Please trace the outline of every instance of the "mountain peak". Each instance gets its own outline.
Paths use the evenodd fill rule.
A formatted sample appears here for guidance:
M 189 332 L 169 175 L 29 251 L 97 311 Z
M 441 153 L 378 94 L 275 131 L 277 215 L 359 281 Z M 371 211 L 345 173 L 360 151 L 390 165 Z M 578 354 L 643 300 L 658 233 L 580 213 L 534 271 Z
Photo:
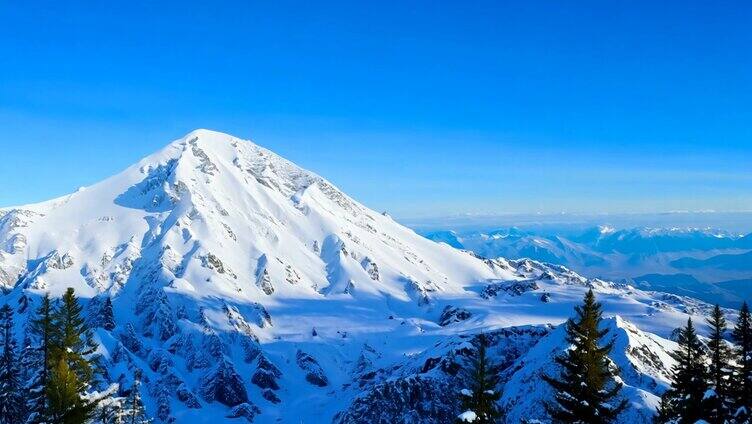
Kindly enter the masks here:
M 115 330 L 95 329 L 103 349 L 111 353 L 104 364 L 113 376 L 143 371 L 148 407 L 160 411 L 162 422 L 228 422 L 238 408 L 261 415 L 260 422 L 294 422 L 314 409 L 313 422 L 398 422 L 397 416 L 379 420 L 377 414 L 405 408 L 374 403 L 372 412 L 360 406 L 370 398 L 381 399 L 383 392 L 374 383 L 395 381 L 408 392 L 426 391 L 413 385 L 413 369 L 451 383 L 435 359 L 436 341 L 451 335 L 529 324 L 533 327 L 500 331 L 512 337 L 508 345 L 527 340 L 527 349 L 550 332 L 549 325 L 566 321 L 573 307 L 590 287 L 596 290 L 607 314 L 618 313 L 635 324 L 665 336 L 687 319 L 683 310 L 704 314 L 710 307 L 678 298 L 666 298 L 629 287 L 581 277 L 565 268 L 528 261 L 488 260 L 426 239 L 388 217 L 362 206 L 322 178 L 263 148 L 224 133 L 201 129 L 188 134 L 117 175 L 71 195 L 25 209 L 16 209 L 0 215 L 0 286 L 3 304 L 19 305 L 19 323 L 27 320 L 44 292 L 57 297 L 71 286 L 86 303 L 87 313 L 95 323 L 105 299 L 110 298 L 117 322 Z M 653 385 L 633 399 L 656 402 Z M 421 400 L 444 406 L 447 391 Z M 220 387 L 225 386 L 239 397 L 227 398 Z M 460 243 L 455 234 L 448 233 L 444 240 Z M 550 359 L 550 348 L 538 357 Z M 556 338 L 556 347 L 566 346 Z
M 197 142 L 208 145 L 211 144 L 234 145 L 241 141 L 248 144 L 255 145 L 254 143 L 249 140 L 243 140 L 230 134 L 214 130 L 199 128 L 191 131 L 173 143 L 182 144 L 193 142 Z

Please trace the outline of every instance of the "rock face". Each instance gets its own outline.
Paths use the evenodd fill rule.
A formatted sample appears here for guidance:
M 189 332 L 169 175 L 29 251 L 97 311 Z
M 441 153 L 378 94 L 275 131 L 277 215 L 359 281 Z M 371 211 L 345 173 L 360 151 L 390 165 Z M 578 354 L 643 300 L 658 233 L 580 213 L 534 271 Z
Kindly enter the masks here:
M 282 375 L 281 371 L 264 356 L 261 355 L 258 361 L 257 368 L 252 377 L 251 382 L 262 389 L 278 390 L 280 388 L 277 381 Z
M 383 383 L 374 388 L 365 395 L 356 399 L 347 411 L 336 418 L 335 422 L 341 424 L 406 422 L 420 424 L 449 423 L 454 422 L 459 410 L 458 396 L 452 392 L 455 387 L 444 381 L 417 376 Z
M 254 422 L 254 418 L 261 413 L 260 409 L 251 403 L 243 403 L 233 408 L 227 418 L 244 418 L 248 422 Z
M 481 297 L 487 299 L 497 297 L 500 293 L 507 294 L 511 296 L 519 296 L 528 291 L 538 290 L 539 288 L 538 284 L 534 281 L 513 281 L 509 282 L 499 282 L 488 284 L 481 293 Z
M 459 372 L 470 350 L 469 338 L 458 337 L 449 339 L 415 357 L 392 372 L 393 376 L 385 381 L 366 386 L 363 394 L 357 397 L 347 410 L 339 414 L 335 419 L 335 423 L 360 423 L 365 422 L 386 423 L 407 421 L 413 423 L 441 423 L 454 422 L 461 409 L 459 391 L 463 385 Z M 514 368 L 518 360 L 528 349 L 550 333 L 550 327 L 516 327 L 487 333 L 492 356 L 500 368 L 502 375 Z
M 439 320 L 439 326 L 446 326 L 455 323 L 467 320 L 473 315 L 465 309 L 451 306 L 452 305 L 447 305 L 444 309 Z
M 328 386 L 329 382 L 324 372 L 316 360 L 309 355 L 299 350 L 296 355 L 296 360 L 297 364 L 305 373 L 305 380 L 316 386 L 321 387 Z
M 111 298 L 115 327 L 93 325 L 107 371 L 103 384 L 131 382 L 136 372 L 142 375 L 147 412 L 162 422 L 300 422 L 394 422 L 438 423 L 450 421 L 456 412 L 456 377 L 468 347 L 466 335 L 484 332 L 495 336 L 492 354 L 504 367 L 505 381 L 503 406 L 515 417 L 529 412 L 528 398 L 540 402 L 546 391 L 533 384 L 536 369 L 550 366 L 551 352 L 564 343 L 547 335 L 568 317 L 587 289 L 594 289 L 607 317 L 620 316 L 613 331 L 620 334 L 612 359 L 624 368 L 625 395 L 645 413 L 622 422 L 637 422 L 654 410 L 656 396 L 663 391 L 670 332 L 692 316 L 702 324 L 709 305 L 684 297 L 642 291 L 627 285 L 586 279 L 562 267 L 528 260 L 489 260 L 427 240 L 385 215 L 369 210 L 320 177 L 252 143 L 211 131 L 198 129 L 115 176 L 67 196 L 44 203 L 0 210 L 0 302 L 15 306 L 20 327 L 47 291 L 55 298 L 73 286 L 92 318 L 102 310 L 102 299 Z M 532 357 L 537 348 L 548 353 Z

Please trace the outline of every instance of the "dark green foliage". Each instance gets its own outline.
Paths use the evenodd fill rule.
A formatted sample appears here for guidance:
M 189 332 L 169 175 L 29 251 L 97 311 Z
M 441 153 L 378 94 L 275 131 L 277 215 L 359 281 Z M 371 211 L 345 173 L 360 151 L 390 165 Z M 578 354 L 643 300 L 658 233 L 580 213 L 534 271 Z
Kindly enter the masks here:
M 740 410 L 747 411 L 741 416 L 737 417 L 741 423 L 744 418 L 752 420 L 752 317 L 748 306 L 745 301 L 741 307 L 737 322 L 732 333 L 732 337 L 737 346 L 736 354 L 737 356 L 738 368 L 733 380 L 733 390 L 734 403 L 733 412 Z
M 707 420 L 713 424 L 722 424 L 729 420 L 732 403 L 730 380 L 732 376 L 731 368 L 729 364 L 733 353 L 724 338 L 727 323 L 719 305 L 716 305 L 711 316 L 707 321 L 711 329 L 708 344 L 708 355 L 710 362 L 708 372 L 710 392 L 705 396 L 708 410 Z
M 467 387 L 462 394 L 462 411 L 471 411 L 475 413 L 477 418 L 473 423 L 482 424 L 489 424 L 499 422 L 501 415 L 497 403 L 501 395 L 497 388 L 500 378 L 497 367 L 490 361 L 487 355 L 488 340 L 484 334 L 480 334 L 476 340 L 474 349 L 463 370 L 463 378 Z
M 564 369 L 559 379 L 548 376 L 542 377 L 556 392 L 554 403 L 548 403 L 544 406 L 555 422 L 593 424 L 610 423 L 620 414 L 627 404 L 625 400 L 612 404 L 623 384 L 613 381 L 617 371 L 611 367 L 607 356 L 613 347 L 613 343 L 607 343 L 601 347 L 601 340 L 606 334 L 608 330 L 599 330 L 599 325 L 602 319 L 601 305 L 596 302 L 593 291 L 589 290 L 584 299 L 583 305 L 575 307 L 577 318 L 568 320 L 566 324 L 567 335 L 566 340 L 573 347 L 564 354 L 556 358 L 556 362 Z
M 86 392 L 94 380 L 94 364 L 91 357 L 95 350 L 91 332 L 86 326 L 83 316 L 83 309 L 75 295 L 73 289 L 69 288 L 63 296 L 53 315 L 53 330 L 50 341 L 49 358 L 50 373 L 46 388 L 46 393 L 48 402 L 47 415 L 51 421 L 67 424 L 81 424 L 90 418 L 97 403 L 85 397 Z
M 16 424 L 24 421 L 25 415 L 25 410 L 23 390 L 17 345 L 15 338 L 13 324 L 13 312 L 11 307 L 7 304 L 0 308 L 0 424 Z
M 679 349 L 672 354 L 678 363 L 672 368 L 673 378 L 673 387 L 663 395 L 659 415 L 656 420 L 663 423 L 671 421 L 681 424 L 693 424 L 698 420 L 707 418 L 707 402 L 703 399 L 708 388 L 708 373 L 706 369 L 706 360 L 703 347 L 698 338 L 690 317 L 686 326 L 679 331 L 678 338 Z

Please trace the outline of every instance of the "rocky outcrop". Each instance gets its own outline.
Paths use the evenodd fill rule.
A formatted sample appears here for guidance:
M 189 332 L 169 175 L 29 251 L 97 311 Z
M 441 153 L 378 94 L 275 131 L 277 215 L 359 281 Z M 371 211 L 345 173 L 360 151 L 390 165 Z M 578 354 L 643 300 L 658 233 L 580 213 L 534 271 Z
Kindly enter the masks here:
M 247 422 L 252 423 L 257 415 L 261 414 L 261 410 L 256 406 L 252 403 L 247 402 L 239 405 L 235 406 L 227 416 L 229 418 L 244 418 Z
M 505 281 L 503 282 L 489 283 L 481 292 L 481 297 L 485 299 L 496 297 L 501 293 L 513 296 L 519 296 L 529 291 L 539 290 L 539 285 L 534 281 Z
M 473 315 L 464 308 L 456 307 L 449 305 L 444 308 L 439 319 L 439 326 L 446 326 L 455 323 L 467 320 Z
M 277 367 L 262 354 L 259 357 L 256 371 L 252 374 L 251 382 L 262 389 L 278 390 L 280 387 L 277 380 L 281 378 L 282 374 L 278 367 Z
M 328 379 L 317 361 L 311 356 L 304 352 L 299 350 L 296 355 L 296 362 L 300 369 L 304 371 L 306 381 L 316 386 L 323 387 L 329 385 Z
M 384 424 L 402 422 L 414 424 L 437 424 L 454 422 L 459 410 L 459 398 L 456 393 L 457 387 L 444 380 L 418 376 L 412 376 L 407 378 L 386 382 L 378 385 L 363 395 L 356 398 L 350 407 L 345 411 L 337 415 L 333 421 L 337 424 L 349 424 L 372 423 Z

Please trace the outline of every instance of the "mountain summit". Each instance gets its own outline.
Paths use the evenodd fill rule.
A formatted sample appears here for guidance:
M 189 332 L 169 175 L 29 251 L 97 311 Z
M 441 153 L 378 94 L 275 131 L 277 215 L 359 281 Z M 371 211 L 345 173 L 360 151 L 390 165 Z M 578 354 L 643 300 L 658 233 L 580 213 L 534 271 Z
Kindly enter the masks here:
M 69 286 L 86 299 L 91 325 L 96 328 L 104 299 L 112 299 L 117 327 L 110 331 L 99 328 L 96 334 L 108 373 L 106 379 L 128 385 L 136 371 L 144 373 L 147 411 L 164 422 L 333 422 L 344 423 L 408 421 L 418 423 L 444 422 L 456 416 L 456 366 L 468 338 L 482 330 L 492 335 L 492 355 L 505 358 L 503 406 L 511 416 L 534 418 L 543 413 L 536 406 L 548 390 L 532 376 L 553 366 L 552 354 L 566 348 L 561 328 L 553 327 L 564 321 L 587 289 L 593 287 L 604 306 L 616 345 L 612 359 L 623 369 L 624 395 L 634 402 L 629 423 L 648 419 L 667 384 L 673 343 L 665 338 L 692 313 L 700 323 L 708 305 L 687 298 L 638 290 L 626 285 L 586 279 L 565 268 L 527 260 L 483 260 L 470 253 L 425 239 L 386 216 L 366 208 L 320 177 L 255 144 L 223 133 L 197 129 L 107 180 L 58 199 L 0 211 L 0 286 L 4 291 L 3 299 L 23 315 L 34 309 L 45 291 L 57 297 Z

